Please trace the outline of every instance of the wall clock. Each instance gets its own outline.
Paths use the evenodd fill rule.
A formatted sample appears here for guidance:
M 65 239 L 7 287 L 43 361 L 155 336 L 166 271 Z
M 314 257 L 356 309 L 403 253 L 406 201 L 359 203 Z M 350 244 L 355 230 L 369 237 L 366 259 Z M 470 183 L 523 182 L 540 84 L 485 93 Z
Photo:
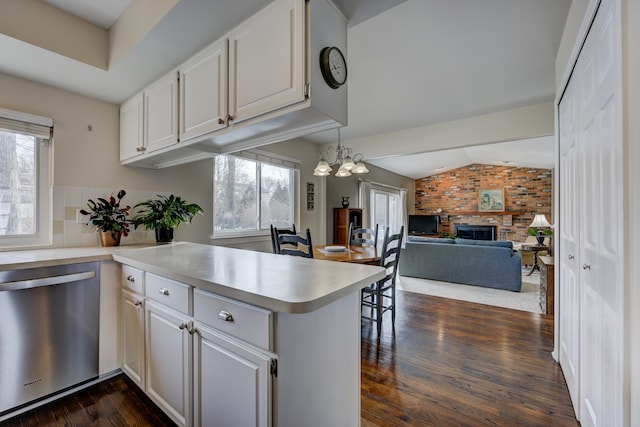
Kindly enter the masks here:
M 345 59 L 339 48 L 335 47 L 324 47 L 320 53 L 320 66 L 323 77 L 326 82 L 331 88 L 336 89 L 343 85 L 346 81 L 347 77 L 347 68 Z

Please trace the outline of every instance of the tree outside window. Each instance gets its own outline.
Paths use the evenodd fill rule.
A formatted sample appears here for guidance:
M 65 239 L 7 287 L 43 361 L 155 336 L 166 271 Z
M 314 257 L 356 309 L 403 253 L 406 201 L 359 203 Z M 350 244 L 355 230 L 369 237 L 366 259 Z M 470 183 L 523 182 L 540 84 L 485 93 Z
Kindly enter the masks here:
M 0 235 L 5 236 L 32 235 L 36 230 L 37 197 L 36 190 L 37 177 L 36 172 L 36 137 L 25 135 L 9 131 L 0 130 Z
M 218 236 L 241 234 L 249 235 L 268 230 L 270 225 L 278 227 L 290 227 L 293 222 L 294 210 L 294 173 L 292 169 L 260 162 L 229 156 L 216 156 L 214 178 L 214 234 Z

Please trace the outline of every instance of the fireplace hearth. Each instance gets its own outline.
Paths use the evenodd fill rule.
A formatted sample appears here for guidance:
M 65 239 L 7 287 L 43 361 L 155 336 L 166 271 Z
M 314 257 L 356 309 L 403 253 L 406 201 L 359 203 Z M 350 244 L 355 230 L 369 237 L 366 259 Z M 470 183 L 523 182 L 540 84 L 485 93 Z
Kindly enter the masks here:
M 465 239 L 482 240 L 496 240 L 496 226 L 492 225 L 478 225 L 460 224 L 456 224 L 455 229 L 456 237 Z

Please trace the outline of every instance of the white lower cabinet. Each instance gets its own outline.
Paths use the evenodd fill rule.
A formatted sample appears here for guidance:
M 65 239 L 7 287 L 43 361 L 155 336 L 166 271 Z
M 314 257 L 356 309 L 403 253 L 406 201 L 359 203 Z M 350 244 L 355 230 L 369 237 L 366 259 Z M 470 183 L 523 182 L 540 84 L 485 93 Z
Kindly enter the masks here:
M 144 352 L 144 297 L 133 292 L 123 289 L 122 292 L 122 320 L 123 324 L 122 335 L 122 369 L 140 388 L 144 390 L 145 379 L 144 372 L 145 363 Z
M 271 426 L 271 376 L 272 357 L 266 354 L 251 348 L 196 321 L 194 339 L 194 426 L 257 427 Z
M 188 285 L 149 273 L 144 273 L 144 278 L 136 276 L 137 270 L 123 265 L 123 299 L 122 370 L 179 426 L 269 427 L 273 425 L 273 394 L 276 357 L 271 351 L 273 340 L 272 312 L 197 290 Z M 144 296 L 132 291 L 132 284 L 139 284 Z
M 191 319 L 187 316 L 148 299 L 145 308 L 146 385 L 146 393 L 162 410 L 180 426 L 191 426 L 191 356 L 192 338 L 190 333 Z

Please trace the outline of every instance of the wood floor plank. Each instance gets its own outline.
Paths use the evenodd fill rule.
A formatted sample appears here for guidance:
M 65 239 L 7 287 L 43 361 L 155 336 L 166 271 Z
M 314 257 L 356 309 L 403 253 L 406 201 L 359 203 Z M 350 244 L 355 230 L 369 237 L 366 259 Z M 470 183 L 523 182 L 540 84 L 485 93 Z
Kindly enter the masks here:
M 561 370 L 551 356 L 553 345 L 553 317 L 545 315 L 399 291 L 395 330 L 387 317 L 379 338 L 371 324 L 362 323 L 362 388 L 361 401 L 363 425 L 388 426 L 552 426 L 578 426 Z
M 361 427 L 470 426 L 578 426 L 561 370 L 550 355 L 553 348 L 553 320 L 550 316 L 398 291 L 398 309 L 395 330 L 386 316 L 380 338 L 373 323 L 362 322 Z M 160 411 L 124 374 L 113 378 L 4 422 L 3 427 L 19 427 L 36 426 L 55 427 L 174 426 L 173 422 Z

